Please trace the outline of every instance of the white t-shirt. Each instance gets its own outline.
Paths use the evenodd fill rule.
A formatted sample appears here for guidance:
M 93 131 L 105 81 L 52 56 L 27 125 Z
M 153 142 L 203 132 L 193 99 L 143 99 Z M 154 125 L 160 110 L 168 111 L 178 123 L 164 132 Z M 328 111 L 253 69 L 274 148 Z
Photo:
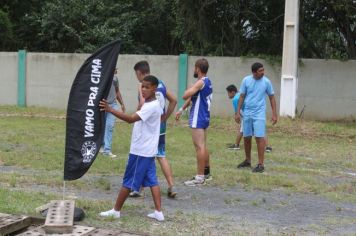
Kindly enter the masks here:
M 152 100 L 154 101 L 144 103 L 140 110 L 136 112 L 142 120 L 135 122 L 132 133 L 131 142 L 130 153 L 136 155 L 147 157 L 153 157 L 157 154 L 157 150 L 159 138 L 160 130 L 160 118 L 162 114 L 162 109 L 158 100 Z

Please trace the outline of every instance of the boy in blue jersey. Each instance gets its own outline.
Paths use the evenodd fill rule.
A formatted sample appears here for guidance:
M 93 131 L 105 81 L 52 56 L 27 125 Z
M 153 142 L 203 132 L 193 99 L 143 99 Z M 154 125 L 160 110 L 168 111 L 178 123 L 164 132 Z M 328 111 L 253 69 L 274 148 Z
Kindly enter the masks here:
M 257 62 L 252 65 L 252 75 L 246 76 L 243 80 L 240 89 L 240 93 L 241 93 L 238 105 L 238 110 L 235 116 L 236 122 L 241 123 L 241 117 L 240 112 L 242 108 L 242 105 L 244 105 L 243 127 L 244 144 L 246 159 L 238 165 L 238 168 L 251 167 L 251 142 L 252 136 L 255 136 L 258 154 L 258 164 L 253 170 L 253 172 L 264 172 L 265 133 L 266 117 L 266 107 L 265 96 L 268 95 L 272 110 L 272 125 L 276 124 L 277 121 L 276 104 L 273 87 L 269 79 L 264 76 L 264 66 L 260 63 Z
M 233 85 L 230 85 L 226 88 L 229 99 L 232 99 L 232 103 L 234 111 L 234 114 L 236 114 L 238 106 L 239 98 L 240 98 L 240 94 L 237 90 L 236 86 L 232 84 Z M 229 146 L 228 147 L 229 150 L 240 150 L 240 144 L 243 134 L 243 122 L 241 122 L 240 126 L 238 129 L 238 133 L 237 135 L 235 144 L 233 144 Z
M 158 80 L 159 82 L 158 86 L 156 90 L 156 98 L 159 102 L 162 109 L 163 113 L 161 117 L 160 132 L 158 147 L 158 151 L 156 157 L 161 167 L 161 169 L 166 179 L 168 185 L 167 196 L 170 198 L 176 198 L 177 193 L 174 187 L 174 183 L 172 173 L 170 166 L 166 157 L 165 146 L 165 138 L 166 132 L 167 120 L 170 116 L 174 110 L 177 103 L 177 99 L 166 87 L 162 80 Z M 150 74 L 150 69 L 148 61 L 140 61 L 135 64 L 134 68 L 136 76 L 140 83 L 141 83 L 144 77 Z M 140 85 L 138 90 L 139 94 L 139 107 L 144 104 L 145 100 L 142 96 L 141 86 Z M 129 195 L 132 197 L 140 197 L 142 194 L 139 192 L 134 191 Z M 169 103 L 166 109 L 166 100 L 168 100 Z
M 176 120 L 179 120 L 183 110 L 185 110 L 192 102 L 189 119 L 189 125 L 192 130 L 192 139 L 196 151 L 197 165 L 197 175 L 193 179 L 183 182 L 187 186 L 195 186 L 204 185 L 206 180 L 211 179 L 210 172 L 209 154 L 206 141 L 207 137 L 207 128 L 209 127 L 210 119 L 210 106 L 212 99 L 212 86 L 211 82 L 207 76 L 209 65 L 207 60 L 203 58 L 196 61 L 194 71 L 194 77 L 198 79 L 190 88 L 185 91 L 183 98 L 186 101 L 176 114 Z
M 117 198 L 114 208 L 110 210 L 100 213 L 100 216 L 109 217 L 120 218 L 120 211 L 131 190 L 139 191 L 140 187 L 150 187 L 155 207 L 155 211 L 147 216 L 160 221 L 164 221 L 164 216 L 161 210 L 161 204 L 160 189 L 156 174 L 156 169 L 154 157 L 157 153 L 157 149 L 160 129 L 160 119 L 162 114 L 162 110 L 158 101 L 155 96 L 156 89 L 158 85 L 158 79 L 153 76 L 146 76 L 142 82 L 142 95 L 145 99 L 145 102 L 139 111 L 131 115 L 128 115 L 112 108 L 104 98 L 99 105 L 101 111 L 109 112 L 121 119 L 129 123 L 135 123 L 132 132 L 131 143 L 129 157 L 123 179 L 123 183 Z

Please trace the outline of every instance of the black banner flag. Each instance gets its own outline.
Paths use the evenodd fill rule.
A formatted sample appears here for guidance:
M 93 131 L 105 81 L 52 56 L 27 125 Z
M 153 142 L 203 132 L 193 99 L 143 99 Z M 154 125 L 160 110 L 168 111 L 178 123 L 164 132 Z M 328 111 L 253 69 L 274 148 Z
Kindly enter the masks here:
M 69 97 L 67 110 L 66 125 L 65 157 L 64 170 L 64 180 L 74 180 L 83 176 L 93 163 L 102 144 L 105 127 L 105 113 L 100 111 L 98 104 L 100 100 L 107 97 L 111 86 L 120 48 L 120 41 L 118 40 L 110 43 L 99 49 L 86 60 L 79 70 L 72 85 Z

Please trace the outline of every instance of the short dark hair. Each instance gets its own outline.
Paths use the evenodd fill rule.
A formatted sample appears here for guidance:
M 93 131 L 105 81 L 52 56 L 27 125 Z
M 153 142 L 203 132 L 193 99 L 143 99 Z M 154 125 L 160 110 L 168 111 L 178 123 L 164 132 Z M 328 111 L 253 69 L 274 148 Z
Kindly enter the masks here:
M 254 62 L 256 63 L 252 64 L 251 68 L 252 72 L 257 72 L 257 70 L 263 67 L 263 64 L 258 62 Z
M 152 85 L 157 87 L 159 82 L 157 78 L 156 77 L 152 75 L 147 75 L 149 76 L 145 76 L 143 80 L 148 82 Z
M 237 92 L 237 90 L 236 86 L 232 84 L 232 85 L 227 86 L 226 90 L 229 92 Z
M 209 68 L 209 64 L 207 60 L 204 58 L 200 58 L 202 59 L 198 59 L 195 64 L 195 66 L 199 68 L 202 73 L 207 73 Z
M 146 60 L 144 60 L 137 62 L 134 66 L 134 70 L 136 71 L 140 71 L 140 72 L 145 74 L 150 73 L 150 69 L 149 64 Z

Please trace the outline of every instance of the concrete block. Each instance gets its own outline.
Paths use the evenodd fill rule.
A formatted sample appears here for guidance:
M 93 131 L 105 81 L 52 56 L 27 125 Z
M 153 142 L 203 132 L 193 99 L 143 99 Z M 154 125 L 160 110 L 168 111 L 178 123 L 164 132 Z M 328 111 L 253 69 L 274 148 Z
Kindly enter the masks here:
M 14 232 L 27 227 L 31 224 L 31 220 L 30 217 L 24 216 L 17 216 L 6 214 L 0 213 L 0 236 L 7 235 Z
M 74 214 L 75 202 L 71 200 L 64 200 L 60 201 L 56 200 L 50 202 L 50 206 L 47 214 L 45 223 L 44 228 L 45 232 L 49 234 L 58 233 L 71 233 L 73 230 L 73 221 Z
M 29 230 L 20 234 L 17 235 L 21 236 L 42 236 L 46 235 L 57 236 L 83 236 L 88 234 L 89 233 L 94 231 L 95 229 L 96 228 L 86 226 L 74 225 L 71 233 L 57 233 L 49 234 L 45 231 L 44 226 L 39 227 L 34 229 Z

